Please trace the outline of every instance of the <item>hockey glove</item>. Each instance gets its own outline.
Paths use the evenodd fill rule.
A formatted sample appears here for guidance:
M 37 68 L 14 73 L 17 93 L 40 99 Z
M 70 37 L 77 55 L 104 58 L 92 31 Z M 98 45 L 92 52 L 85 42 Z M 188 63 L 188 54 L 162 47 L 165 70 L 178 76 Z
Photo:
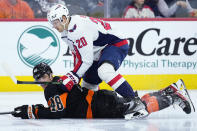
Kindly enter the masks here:
M 66 88 L 68 91 L 72 91 L 71 90 L 74 85 L 79 83 L 79 77 L 77 76 L 78 75 L 73 72 L 70 72 L 65 75 L 59 78 L 61 79 L 57 80 L 60 82 L 62 82 L 62 83 Z
M 37 114 L 36 116 L 36 110 L 39 108 L 43 108 L 45 107 L 41 104 L 36 104 L 38 105 L 26 105 L 20 106 L 15 108 L 14 111 L 16 113 L 11 114 L 15 117 L 21 117 L 23 119 L 36 119 L 37 117 L 36 118 Z

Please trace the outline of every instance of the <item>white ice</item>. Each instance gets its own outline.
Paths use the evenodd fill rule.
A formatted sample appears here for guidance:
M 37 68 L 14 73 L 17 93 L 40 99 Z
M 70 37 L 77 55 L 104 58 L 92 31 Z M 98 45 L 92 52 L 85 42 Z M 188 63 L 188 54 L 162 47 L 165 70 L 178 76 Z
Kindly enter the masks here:
M 135 120 L 127 121 L 123 119 L 70 119 L 48 120 L 23 120 L 19 118 L 12 117 L 11 115 L 0 115 L 0 131 L 58 131 L 197 131 L 197 112 L 194 112 L 188 115 L 183 112 L 179 107 L 171 107 L 166 109 L 152 114 L 145 119 L 141 120 Z M 0 112 L 12 111 L 15 107 L 26 104 L 42 104 L 47 105 L 43 95 L 43 92 L 22 92 L 24 93 L 18 92 L 12 93 L 0 93 Z M 197 90 L 189 90 L 190 95 L 193 101 L 195 107 L 197 107 Z M 140 91 L 139 94 L 141 97 L 145 92 Z

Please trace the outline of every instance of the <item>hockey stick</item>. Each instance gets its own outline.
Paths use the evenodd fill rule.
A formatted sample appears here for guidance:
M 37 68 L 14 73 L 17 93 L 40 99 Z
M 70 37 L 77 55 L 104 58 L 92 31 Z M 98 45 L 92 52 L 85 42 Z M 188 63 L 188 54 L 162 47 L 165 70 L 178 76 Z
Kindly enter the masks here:
M 62 84 L 62 82 L 45 82 L 31 81 L 21 81 L 17 80 L 17 84 Z
M 15 84 L 62 84 L 62 82 L 44 82 L 30 81 L 21 81 L 17 80 L 13 74 L 10 72 L 12 72 L 7 63 L 3 62 L 2 64 L 1 62 L 1 66 L 2 68 L 9 77 L 10 75 L 10 77 Z
M 17 112 L 14 111 L 10 111 L 12 112 L 0 112 L 0 115 L 13 114 Z

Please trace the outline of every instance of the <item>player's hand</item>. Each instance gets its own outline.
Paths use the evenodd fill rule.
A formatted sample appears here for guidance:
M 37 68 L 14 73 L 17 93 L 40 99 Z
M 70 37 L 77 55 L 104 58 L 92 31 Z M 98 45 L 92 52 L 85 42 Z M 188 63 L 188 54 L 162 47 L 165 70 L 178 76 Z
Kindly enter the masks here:
M 78 75 L 72 72 L 68 72 L 67 74 L 61 77 L 60 78 L 58 81 L 62 82 L 62 83 L 66 88 L 68 91 L 72 91 L 71 90 L 74 85 L 79 83 L 79 77 L 77 76 Z
M 37 105 L 25 105 L 17 107 L 14 109 L 14 113 L 12 115 L 15 117 L 21 117 L 23 119 L 35 119 L 36 117 L 35 113 L 36 115 L 36 110 L 39 109 L 45 108 L 44 105 L 40 104 L 35 104 Z
M 23 119 L 35 119 L 35 106 L 33 105 L 24 105 L 22 106 L 16 107 L 14 110 L 15 113 L 11 114 L 15 117 L 21 117 Z

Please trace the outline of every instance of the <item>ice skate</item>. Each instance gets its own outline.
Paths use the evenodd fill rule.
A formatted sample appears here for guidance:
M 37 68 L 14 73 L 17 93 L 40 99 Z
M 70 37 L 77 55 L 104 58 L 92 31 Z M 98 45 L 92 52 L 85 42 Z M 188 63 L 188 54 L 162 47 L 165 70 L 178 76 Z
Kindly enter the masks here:
M 125 118 L 126 120 L 137 119 L 141 119 L 147 117 L 149 113 L 148 113 L 144 104 L 138 96 L 136 91 L 136 97 L 134 99 L 127 103 L 125 104 L 129 104 L 129 106 L 126 112 L 125 113 Z
M 159 91 L 164 95 L 169 95 L 174 93 L 179 90 L 178 89 L 178 88 L 176 84 L 174 83 L 169 86 Z
M 175 83 L 173 84 L 173 88 L 174 86 L 177 90 L 176 92 L 171 95 L 173 99 L 173 104 L 177 105 L 181 107 L 185 113 L 190 114 L 192 110 L 192 108 L 195 113 L 195 108 L 191 100 L 190 96 L 184 83 L 182 79 L 180 79 Z

